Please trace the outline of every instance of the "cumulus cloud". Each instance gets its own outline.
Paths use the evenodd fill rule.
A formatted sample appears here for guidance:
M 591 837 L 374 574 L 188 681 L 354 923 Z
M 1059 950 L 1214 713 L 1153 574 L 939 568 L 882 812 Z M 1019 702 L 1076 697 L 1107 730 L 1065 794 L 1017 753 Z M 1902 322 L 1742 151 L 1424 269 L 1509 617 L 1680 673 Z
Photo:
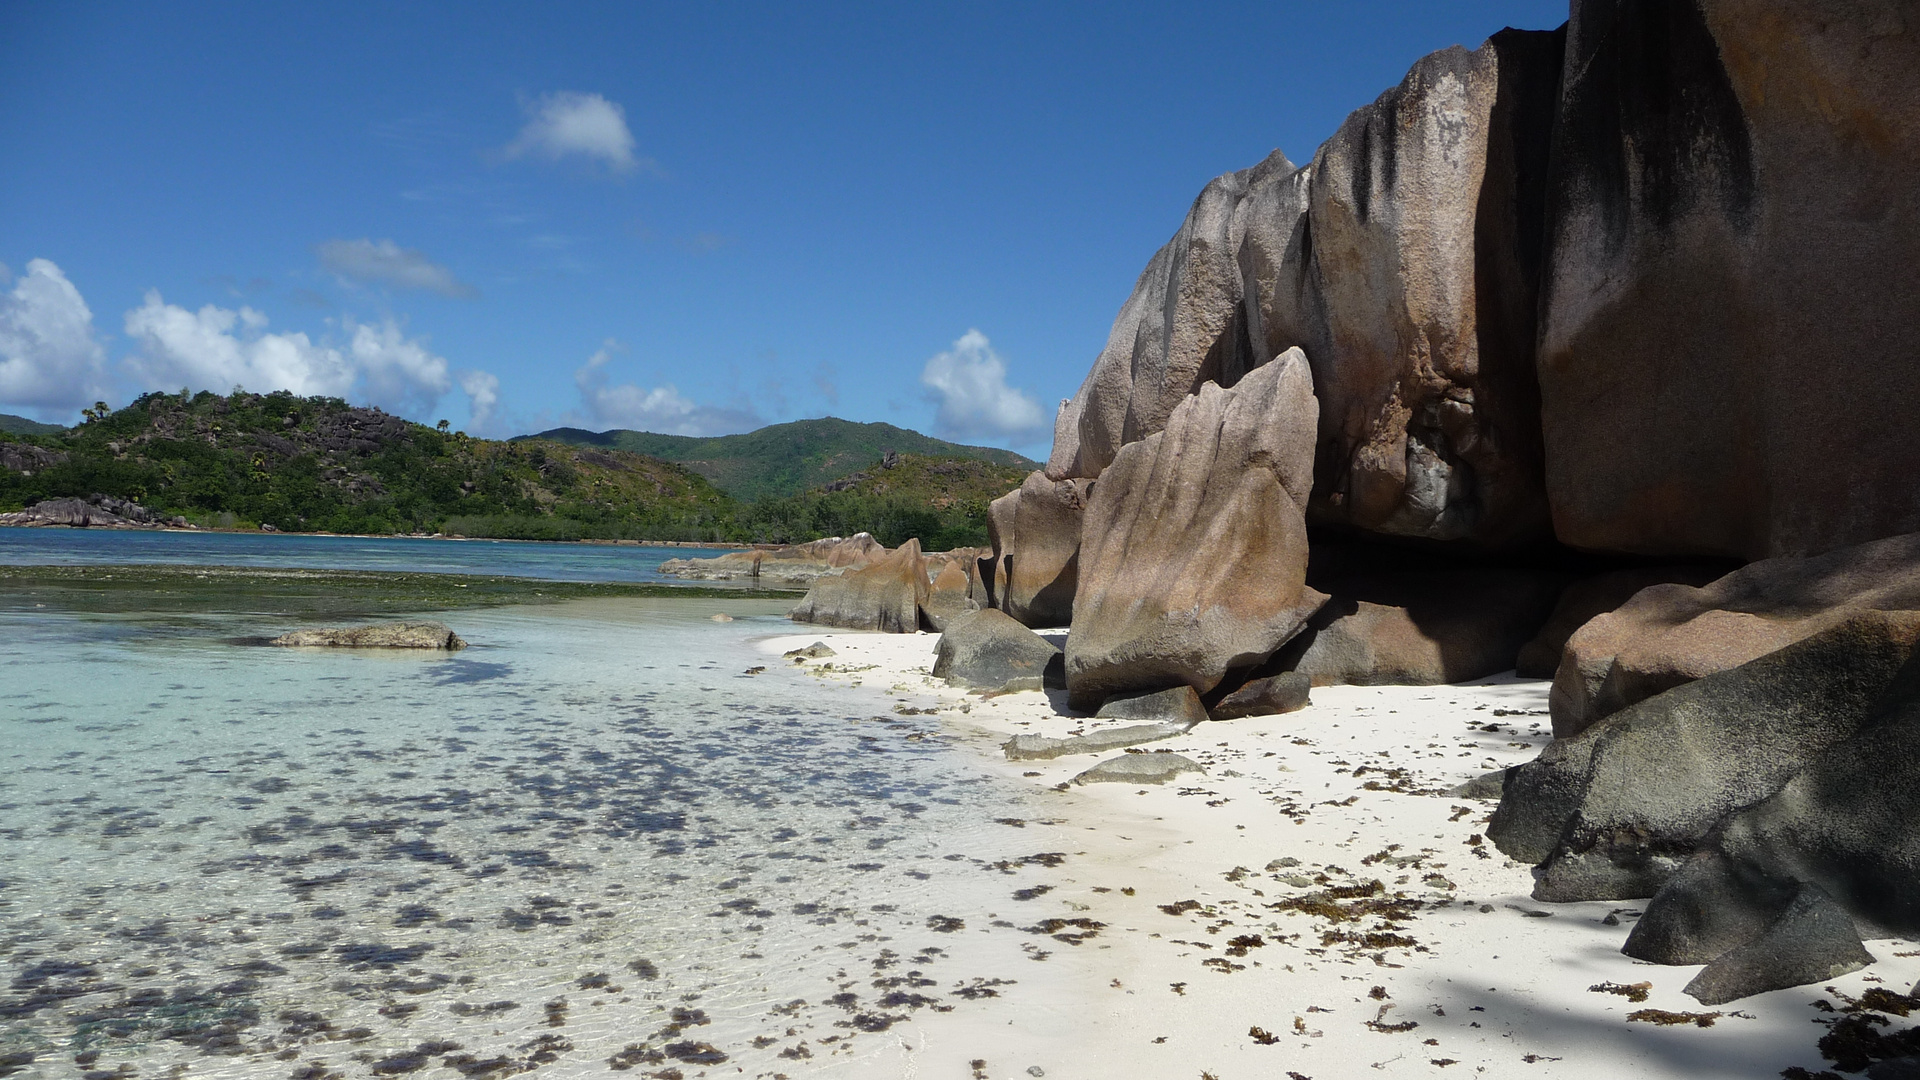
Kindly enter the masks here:
M 949 349 L 927 360 L 920 379 L 931 400 L 938 404 L 935 420 L 936 433 L 953 438 L 1001 439 L 1018 444 L 1034 443 L 1051 431 L 1050 419 L 1033 398 L 1006 384 L 1006 363 L 992 348 L 987 336 L 972 328 Z
M 207 304 L 197 312 L 166 303 L 157 290 L 147 292 L 143 306 L 126 312 L 125 333 L 136 342 L 138 353 L 127 361 L 130 372 L 149 390 L 185 387 L 225 392 L 236 385 L 257 391 L 287 390 L 299 395 L 349 396 L 358 388 L 361 399 L 393 411 L 421 413 L 430 410 L 451 385 L 447 360 L 432 353 L 421 339 L 407 337 L 391 318 L 374 325 L 343 319 L 339 325 L 347 340 L 343 348 L 310 339 L 304 332 L 268 333 L 266 316 L 247 306 L 234 311 Z
M 457 279 L 449 269 L 433 262 L 420 250 L 401 248 L 391 240 L 375 241 L 363 238 L 354 240 L 336 239 L 327 241 L 317 246 L 316 250 L 322 266 L 340 276 L 358 281 L 384 284 L 404 289 L 428 291 L 455 298 L 469 298 L 478 294 L 473 287 Z
M 617 344 L 608 340 L 574 375 L 580 392 L 585 422 L 600 428 L 624 428 L 664 434 L 708 436 L 748 431 L 763 425 L 763 421 L 749 411 L 702 406 L 680 394 L 671 384 L 649 389 L 632 384 L 610 385 L 605 369 Z
M 469 427 L 474 434 L 485 434 L 490 431 L 498 403 L 500 382 L 497 376 L 481 370 L 469 370 L 459 374 L 459 385 L 469 400 Z
M 104 349 L 93 334 L 91 313 L 80 294 L 55 263 L 44 259 L 33 259 L 10 293 L 0 294 L 0 403 L 47 413 L 65 413 L 91 404 L 109 394 Z M 11 279 L 11 273 L 0 265 L 0 286 Z
M 622 107 L 599 94 L 561 91 L 543 95 L 525 106 L 529 118 L 516 139 L 504 149 L 507 157 L 514 158 L 532 154 L 555 160 L 571 155 L 579 155 L 604 162 L 613 172 L 628 173 L 648 164 L 635 156 L 635 141 L 628 127 Z

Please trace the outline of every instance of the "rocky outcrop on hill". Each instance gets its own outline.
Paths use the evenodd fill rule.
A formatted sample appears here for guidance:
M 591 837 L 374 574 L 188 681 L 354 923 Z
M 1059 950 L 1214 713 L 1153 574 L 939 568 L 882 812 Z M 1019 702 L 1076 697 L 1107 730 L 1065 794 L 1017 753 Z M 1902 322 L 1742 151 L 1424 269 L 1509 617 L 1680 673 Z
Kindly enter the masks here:
M 862 532 L 850 538 L 830 537 L 806 543 L 775 548 L 738 551 L 712 558 L 696 559 L 670 559 L 660 563 L 659 572 L 666 575 L 697 580 L 734 580 L 757 579 L 768 584 L 796 584 L 809 583 L 825 574 L 841 570 L 863 568 L 888 553 L 870 534 Z
M 10 442 L 0 442 L 0 469 L 29 475 L 54 465 L 69 461 L 69 455 L 63 452 L 50 450 L 29 444 Z
M 1095 486 L 1087 505 L 1076 595 L 1066 653 L 1067 683 L 1074 706 L 1087 709 L 1116 694 L 1183 684 L 1210 691 L 1230 669 L 1257 664 L 1290 638 L 1325 598 L 1305 588 L 1307 545 L 1303 511 L 1310 483 L 1316 405 L 1306 359 L 1296 350 L 1258 369 L 1228 391 L 1209 383 L 1175 409 L 1164 430 L 1123 448 Z
M 444 623 L 429 621 L 391 621 L 356 627 L 294 631 L 269 640 L 268 645 L 289 647 L 378 648 L 447 650 L 453 651 L 465 648 L 467 643 L 455 634 Z
M 1712 553 L 1750 559 L 1817 552 L 1920 528 L 1920 452 L 1910 402 L 1920 399 L 1920 373 L 1908 329 L 1920 316 L 1909 268 L 1920 261 L 1920 191 L 1912 167 L 1920 157 L 1920 43 L 1911 6 L 1898 0 L 1869 0 L 1841 6 L 1805 0 L 1655 4 L 1575 0 L 1554 134 L 1538 361 L 1549 495 L 1558 539 L 1581 548 L 1663 555 Z
M 927 602 L 930 590 L 925 561 L 918 539 L 910 539 L 893 551 L 863 567 L 816 578 L 805 597 L 787 615 L 795 621 L 854 629 L 913 634 L 921 627 L 921 611 Z
M 1080 538 L 1090 480 L 1050 480 L 1044 472 L 1034 472 L 1018 489 L 990 503 L 988 520 L 993 572 L 991 583 L 996 606 L 1028 626 L 1045 628 L 1067 625 L 1072 619 L 1073 603 L 1077 589 Z
M 1674 583 L 1646 588 L 1612 612 L 1595 617 L 1569 638 L 1549 702 L 1556 736 L 1572 736 L 1608 714 L 1683 683 L 1736 666 L 1824 630 L 1863 610 L 1920 610 L 1920 534 L 1908 534 L 1806 558 L 1781 558 L 1756 562 L 1699 588 Z

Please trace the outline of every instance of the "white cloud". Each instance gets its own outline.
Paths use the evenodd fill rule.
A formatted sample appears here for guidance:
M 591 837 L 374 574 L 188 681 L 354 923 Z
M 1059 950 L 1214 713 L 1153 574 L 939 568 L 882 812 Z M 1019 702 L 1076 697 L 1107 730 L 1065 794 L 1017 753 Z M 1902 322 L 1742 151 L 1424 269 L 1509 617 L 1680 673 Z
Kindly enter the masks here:
M 1033 443 L 1052 430 L 1049 417 L 1032 397 L 1006 385 L 1006 363 L 992 348 L 986 335 L 972 328 L 950 349 L 927 360 L 920 380 L 938 406 L 935 419 L 936 432 L 951 438 L 997 438 L 1021 444 Z
M 598 94 L 561 91 L 543 95 L 526 106 L 528 120 L 515 140 L 504 149 L 509 159 L 534 153 L 552 160 L 575 154 L 603 161 L 615 172 L 631 172 L 649 163 L 635 157 L 635 141 L 626 123 L 623 107 Z
M 469 428 L 475 435 L 483 435 L 489 432 L 497 405 L 500 382 L 497 376 L 481 370 L 469 370 L 459 374 L 459 385 L 469 399 Z
M 683 396 L 671 384 L 649 389 L 630 384 L 611 386 L 604 368 L 618 345 L 609 339 L 574 375 L 579 389 L 586 423 L 599 428 L 624 428 L 664 434 L 707 436 L 748 431 L 763 425 L 763 421 L 749 411 L 702 406 Z
M 0 296 L 0 403 L 51 413 L 66 413 L 109 395 L 103 347 L 94 336 L 90 311 L 80 294 L 55 263 L 44 259 L 33 259 L 11 292 Z M 11 273 L 0 266 L 0 285 L 11 279 Z
M 344 348 L 312 340 L 303 332 L 267 333 L 267 316 L 246 306 L 235 311 L 208 304 L 196 312 L 165 303 L 157 290 L 147 292 L 143 306 L 127 311 L 124 330 L 140 350 L 126 364 L 145 389 L 173 390 L 182 386 L 224 393 L 238 385 L 254 391 L 287 390 L 299 395 L 350 396 L 358 387 L 360 399 L 389 410 L 424 413 L 452 386 L 447 361 L 431 352 L 420 338 L 407 338 L 392 318 L 373 326 L 344 318 L 339 325 L 348 338 Z
M 457 279 L 449 269 L 433 262 L 420 250 L 401 248 L 391 240 L 375 241 L 363 238 L 354 240 L 334 239 L 318 245 L 316 251 L 323 266 L 338 275 L 360 281 L 382 283 L 400 288 L 428 291 L 455 298 L 468 298 L 478 294 L 473 287 Z

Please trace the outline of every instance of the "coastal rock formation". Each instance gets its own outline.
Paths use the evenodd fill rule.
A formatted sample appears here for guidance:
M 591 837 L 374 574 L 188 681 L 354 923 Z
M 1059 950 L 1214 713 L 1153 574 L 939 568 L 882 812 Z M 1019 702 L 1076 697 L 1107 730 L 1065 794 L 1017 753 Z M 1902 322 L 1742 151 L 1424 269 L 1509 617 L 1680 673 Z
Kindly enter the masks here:
M 1865 949 L 1851 917 L 1817 885 L 1803 883 L 1780 915 L 1758 937 L 1716 956 L 1683 990 L 1705 1005 L 1718 1005 L 1763 992 L 1826 981 L 1860 969 L 1875 961 Z
M 1278 675 L 1254 679 L 1224 697 L 1209 710 L 1212 720 L 1225 720 L 1256 716 L 1284 714 L 1304 709 L 1310 702 L 1311 679 L 1297 672 L 1285 672 Z
M 1547 152 L 1563 46 L 1559 33 L 1505 30 L 1472 53 L 1454 46 L 1417 62 L 1401 84 L 1353 114 L 1313 159 L 1309 216 L 1313 287 L 1324 322 L 1324 340 L 1305 340 L 1322 409 L 1313 518 L 1383 534 L 1506 545 L 1532 540 L 1548 533 L 1533 365 L 1537 269 Z
M 731 552 L 714 558 L 665 560 L 658 568 L 661 574 L 699 580 L 733 580 L 758 579 L 770 585 L 810 583 L 823 575 L 841 570 L 860 569 L 887 555 L 887 550 L 868 533 L 862 532 L 850 538 L 832 537 L 801 544 L 769 549 L 755 549 Z
M 1209 381 L 1227 388 L 1286 349 L 1314 341 L 1308 327 L 1315 322 L 1304 280 L 1303 224 L 1308 176 L 1276 151 L 1255 167 L 1215 178 L 1199 195 L 1176 234 L 1152 257 L 1113 324 L 1107 343 L 1075 397 L 1062 407 L 1046 475 L 1057 480 L 1098 477 L 1111 464 L 1123 446 L 1163 430 L 1175 407 Z
M 1098 783 L 1164 784 L 1178 776 L 1189 772 L 1205 774 L 1204 768 L 1196 762 L 1184 756 L 1164 751 L 1148 753 L 1129 753 L 1100 763 L 1074 777 L 1072 783 L 1079 785 Z
M 1210 382 L 1176 408 L 1163 431 L 1125 447 L 1097 483 L 1087 504 L 1079 576 L 1066 660 L 1068 690 L 1076 708 L 1091 708 L 1113 695 L 1185 684 L 1205 693 L 1230 669 L 1261 662 L 1290 637 L 1325 598 L 1305 588 L 1307 544 L 1303 510 L 1308 494 L 1317 410 L 1305 356 L 1292 350 L 1224 390 Z
M 1316 685 L 1427 685 L 1466 681 L 1513 669 L 1520 647 L 1534 635 L 1551 610 L 1565 580 L 1557 574 L 1520 569 L 1431 566 L 1409 571 L 1347 567 L 1328 574 L 1309 569 L 1308 584 L 1333 596 L 1266 667 L 1299 672 Z
M 1698 589 L 1674 583 L 1643 589 L 1613 612 L 1595 617 L 1569 639 L 1550 699 L 1554 733 L 1561 738 L 1577 734 L 1603 716 L 1678 685 L 1738 665 L 1833 626 L 1860 610 L 1920 610 L 1920 534 L 1907 534 L 1807 558 L 1786 557 L 1753 563 Z
M 442 623 L 433 621 L 391 621 L 356 627 L 294 631 L 269 640 L 267 645 L 288 647 L 319 647 L 421 649 L 454 651 L 466 647 L 466 643 Z
M 1013 686 L 1040 689 L 1046 684 L 1061 685 L 1064 681 L 1061 650 L 1003 612 L 989 608 L 967 613 L 953 619 L 936 644 L 936 660 L 930 674 L 954 685 L 999 689 Z
M 789 611 L 788 617 L 795 621 L 854 629 L 913 634 L 920 628 L 920 612 L 928 600 L 929 588 L 925 562 L 918 539 L 910 539 L 892 552 L 864 567 L 817 578 L 799 604 Z
M 1615 713 L 1576 737 L 1557 739 L 1536 760 L 1511 770 L 1487 836 L 1511 858 L 1543 863 L 1534 888 L 1535 899 L 1557 901 L 1651 897 L 1725 816 L 1769 798 L 1822 751 L 1856 734 L 1872 717 L 1889 687 L 1920 646 L 1920 612 L 1862 612 L 1831 629 L 1728 671 L 1709 675 Z
M 1563 591 L 1550 617 L 1536 636 L 1523 647 L 1516 658 L 1516 673 L 1525 678 L 1552 678 L 1558 669 L 1568 640 L 1580 628 L 1598 616 L 1614 611 L 1643 589 L 1662 584 L 1677 584 L 1700 587 L 1724 575 L 1729 567 L 1702 564 L 1631 568 L 1613 571 L 1575 582 Z
M 1920 528 L 1920 452 L 1910 403 L 1920 399 L 1920 374 L 1909 330 L 1920 314 L 1910 268 L 1920 261 L 1920 191 L 1912 167 L 1920 158 L 1920 42 L 1911 5 L 1900 0 L 1657 3 L 1574 0 L 1554 137 L 1538 360 L 1548 490 L 1557 538 L 1578 548 L 1659 555 L 1723 555 L 1752 559 L 1818 552 Z
M 1026 734 L 1013 735 L 1002 747 L 1008 760 L 1043 760 L 1076 754 L 1104 752 L 1179 736 L 1188 732 L 1192 725 L 1180 723 L 1151 723 L 1099 730 L 1085 735 L 1060 738 Z
M 1039 628 L 1065 626 L 1071 621 L 1077 585 L 1081 530 L 1090 481 L 1069 479 L 1053 481 L 1042 471 L 1029 475 L 1021 487 L 989 504 L 988 526 L 992 552 L 992 585 L 997 607 L 1028 626 Z
M 1181 685 L 1164 690 L 1107 699 L 1096 713 L 1096 718 L 1145 720 L 1188 726 L 1209 720 L 1209 713 L 1191 686 Z
M 20 511 L 0 514 L 0 525 L 34 527 L 57 526 L 80 527 L 149 527 L 192 528 L 185 518 L 174 516 L 162 516 L 136 503 L 96 493 L 87 499 L 67 498 L 44 500 Z
M 975 561 L 970 550 L 964 558 L 942 560 L 941 566 L 933 575 L 926 601 L 921 611 L 921 621 L 934 631 L 945 631 L 955 618 L 977 608 L 970 596 L 970 576 L 965 568 L 965 564 Z

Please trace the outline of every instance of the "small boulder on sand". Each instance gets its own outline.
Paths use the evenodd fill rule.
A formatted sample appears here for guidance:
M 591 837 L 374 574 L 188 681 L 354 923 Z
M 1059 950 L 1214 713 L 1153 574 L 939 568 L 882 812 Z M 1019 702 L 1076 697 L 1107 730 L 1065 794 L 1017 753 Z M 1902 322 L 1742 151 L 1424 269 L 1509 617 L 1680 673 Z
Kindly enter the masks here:
M 1196 762 L 1181 755 L 1168 752 L 1126 754 L 1100 763 L 1074 777 L 1073 783 L 1077 785 L 1106 782 L 1145 784 L 1162 784 L 1181 774 L 1192 772 L 1204 774 L 1205 770 Z
M 957 616 L 936 644 L 936 661 L 930 674 L 953 685 L 986 688 L 1040 689 L 1046 682 L 1058 682 L 1062 676 L 1062 655 L 1059 649 L 1005 613 L 995 609 L 984 609 Z
M 1311 678 L 1299 672 L 1285 672 L 1274 676 L 1252 680 L 1219 701 L 1210 712 L 1213 720 L 1225 720 L 1246 717 L 1284 714 L 1304 709 L 1310 702 Z
M 267 644 L 275 646 L 457 650 L 466 647 L 467 643 L 456 635 L 443 623 L 432 621 L 391 621 L 362 626 L 295 631 L 271 639 Z

